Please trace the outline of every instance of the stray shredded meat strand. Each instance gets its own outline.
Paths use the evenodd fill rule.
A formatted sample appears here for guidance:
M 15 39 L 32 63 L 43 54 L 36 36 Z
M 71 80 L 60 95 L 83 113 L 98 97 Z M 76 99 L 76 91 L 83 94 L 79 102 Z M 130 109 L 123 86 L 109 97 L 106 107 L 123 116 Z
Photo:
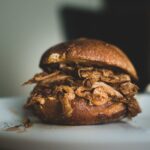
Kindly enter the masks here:
M 19 133 L 25 132 L 26 130 L 26 128 L 30 128 L 32 125 L 30 119 L 26 117 L 26 119 L 25 117 L 22 123 L 24 124 L 22 124 L 11 127 L 5 129 L 5 131 L 13 131 L 11 132 L 15 131 Z
M 24 117 L 23 123 L 25 128 L 30 128 L 32 125 L 30 119 L 26 117 L 25 119 Z

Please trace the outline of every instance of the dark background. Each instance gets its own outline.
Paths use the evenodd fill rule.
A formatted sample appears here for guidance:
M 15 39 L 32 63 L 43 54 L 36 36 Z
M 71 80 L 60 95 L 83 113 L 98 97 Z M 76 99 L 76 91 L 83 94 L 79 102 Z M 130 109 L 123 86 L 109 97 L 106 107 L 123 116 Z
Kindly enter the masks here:
M 139 77 L 139 85 L 142 91 L 149 82 L 150 80 L 149 77 L 150 68 L 149 63 L 150 46 L 149 48 L 150 34 L 150 1 L 146 0 L 128 0 L 124 1 L 120 0 L 106 0 L 106 8 L 102 11 L 93 12 L 82 9 L 82 8 L 78 9 L 71 6 L 66 6 L 61 9 L 61 12 L 66 39 L 68 40 L 80 37 L 85 37 L 101 39 L 117 45 L 127 54 L 135 66 L 137 70 Z

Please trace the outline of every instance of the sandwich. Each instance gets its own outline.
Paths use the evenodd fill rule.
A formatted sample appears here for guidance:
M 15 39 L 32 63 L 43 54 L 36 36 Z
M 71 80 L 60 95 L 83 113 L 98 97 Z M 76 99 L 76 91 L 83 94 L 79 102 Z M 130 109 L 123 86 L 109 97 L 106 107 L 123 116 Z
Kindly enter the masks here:
M 28 99 L 25 105 L 25 109 L 29 110 L 44 122 L 51 124 L 80 125 L 85 125 L 107 123 L 111 122 L 118 121 L 124 118 L 131 118 L 136 116 L 141 110 L 139 105 L 134 95 L 138 92 L 138 87 L 136 84 L 138 77 L 137 73 L 133 65 L 129 59 L 123 51 L 118 47 L 100 40 L 84 38 L 77 39 L 62 43 L 54 46 L 48 49 L 42 56 L 39 65 L 43 72 L 37 74 L 31 79 L 23 84 L 36 84 Z

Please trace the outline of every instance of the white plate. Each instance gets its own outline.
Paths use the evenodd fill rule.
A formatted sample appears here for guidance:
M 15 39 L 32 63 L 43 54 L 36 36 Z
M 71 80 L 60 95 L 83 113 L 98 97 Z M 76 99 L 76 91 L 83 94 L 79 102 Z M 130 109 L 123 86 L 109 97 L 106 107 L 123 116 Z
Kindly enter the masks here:
M 24 114 L 22 107 L 26 100 L 25 98 L 1 98 L 0 101 L 0 148 L 14 150 L 34 150 L 32 149 L 41 150 L 70 150 L 68 149 L 75 150 L 80 150 L 78 149 L 87 150 L 95 150 L 93 149 L 107 150 L 111 149 L 112 150 L 131 150 L 135 149 L 138 150 L 150 150 L 150 95 L 147 94 L 137 95 L 140 104 L 142 108 L 143 112 L 131 121 L 125 122 L 127 123 L 121 122 L 108 124 L 104 125 L 82 126 L 64 126 L 48 125 L 40 123 L 34 123 L 32 127 L 27 129 L 24 131 L 7 131 L 4 129 L 20 124 Z

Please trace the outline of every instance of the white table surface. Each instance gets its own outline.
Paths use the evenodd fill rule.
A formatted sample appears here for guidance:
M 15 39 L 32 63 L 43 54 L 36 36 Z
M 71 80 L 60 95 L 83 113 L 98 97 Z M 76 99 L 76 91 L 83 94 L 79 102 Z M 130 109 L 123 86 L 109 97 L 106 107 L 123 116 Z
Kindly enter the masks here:
M 95 149 L 102 150 L 135 150 L 133 149 L 140 150 L 150 150 L 150 95 L 146 94 L 141 94 L 137 96 L 137 97 L 142 109 L 142 113 L 140 114 L 132 120 L 124 122 L 120 122 L 102 125 L 82 126 L 63 126 L 51 125 L 43 124 L 38 122 L 34 123 L 32 127 L 27 129 L 23 132 L 17 131 L 6 131 L 5 128 L 12 127 L 16 125 L 21 123 L 24 116 L 24 111 L 22 107 L 26 100 L 26 98 L 15 98 L 17 97 L 9 98 L 0 98 L 0 150 L 35 150 L 33 149 L 40 150 L 70 150 L 68 149 L 75 150 L 97 150 Z

